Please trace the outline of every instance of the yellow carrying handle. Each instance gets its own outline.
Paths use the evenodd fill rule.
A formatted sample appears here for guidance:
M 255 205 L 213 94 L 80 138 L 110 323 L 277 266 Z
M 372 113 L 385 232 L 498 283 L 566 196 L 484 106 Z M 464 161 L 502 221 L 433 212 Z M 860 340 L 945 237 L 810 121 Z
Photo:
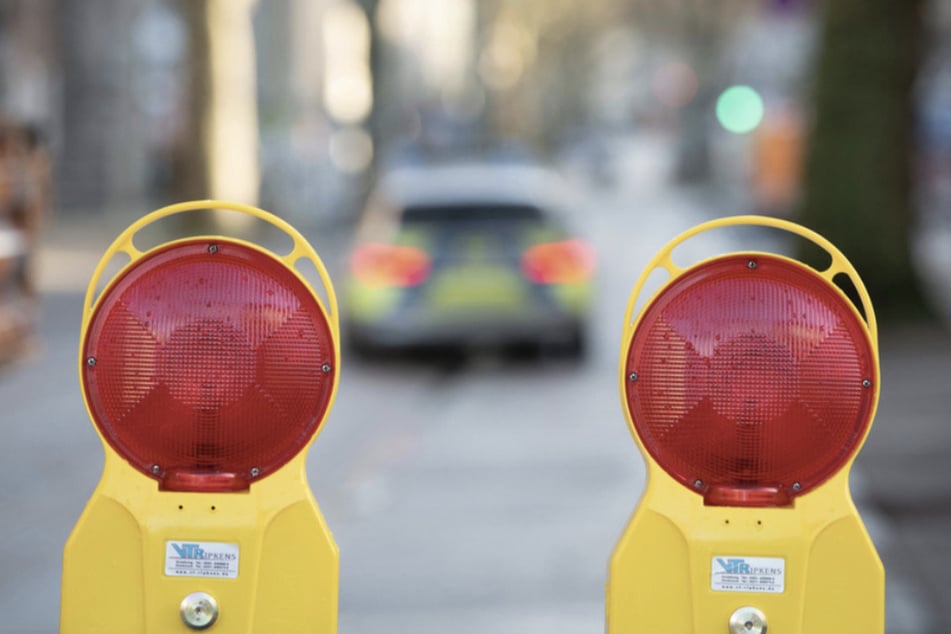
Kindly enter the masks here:
M 339 318 L 337 301 L 329 275 L 323 262 L 311 245 L 294 227 L 276 215 L 255 207 L 238 203 L 215 200 L 198 200 L 170 205 L 147 214 L 125 229 L 107 249 L 95 269 L 86 292 L 83 310 L 82 334 L 81 341 L 85 341 L 85 334 L 93 311 L 97 288 L 108 263 L 120 252 L 128 255 L 131 261 L 123 267 L 122 272 L 155 248 L 143 252 L 134 245 L 134 237 L 139 231 L 155 222 L 173 215 L 199 210 L 223 210 L 243 213 L 276 227 L 292 238 L 294 247 L 289 254 L 283 256 L 246 241 L 233 238 L 231 240 L 261 251 L 265 251 L 280 261 L 297 276 L 314 295 L 319 307 L 326 317 L 335 341 L 339 343 Z M 294 267 L 301 258 L 307 259 L 314 265 L 326 293 L 329 309 L 328 313 L 319 296 Z M 186 239 L 204 238 L 215 239 L 225 236 L 197 236 L 189 236 L 163 243 L 160 247 Z
M 672 252 L 678 246 L 699 234 L 710 230 L 736 226 L 761 226 L 783 230 L 795 234 L 812 242 L 826 251 L 832 258 L 831 265 L 825 270 L 816 272 L 828 281 L 831 286 L 844 295 L 834 281 L 836 275 L 843 274 L 850 279 L 858 294 L 865 317 L 864 322 L 869 333 L 873 348 L 877 350 L 878 340 L 876 319 L 869 294 L 855 268 L 838 248 L 819 234 L 796 223 L 776 218 L 754 215 L 738 215 L 717 219 L 700 224 L 682 233 L 673 239 L 657 253 L 644 270 L 639 278 L 629 299 L 625 315 L 623 343 L 630 342 L 636 323 L 634 312 L 637 300 L 648 278 L 655 270 L 662 269 L 666 270 L 672 280 L 682 274 L 686 269 L 676 266 L 672 260 Z M 624 361 L 624 349 L 622 349 L 622 369 Z M 692 266 L 701 265 L 701 261 Z

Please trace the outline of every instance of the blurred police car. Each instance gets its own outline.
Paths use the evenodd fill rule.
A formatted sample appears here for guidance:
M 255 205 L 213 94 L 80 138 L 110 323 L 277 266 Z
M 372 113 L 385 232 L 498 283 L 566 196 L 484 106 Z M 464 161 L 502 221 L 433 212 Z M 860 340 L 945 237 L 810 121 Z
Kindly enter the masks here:
M 590 302 L 594 255 L 589 245 L 566 230 L 563 206 L 567 201 L 561 182 L 552 172 L 533 165 L 462 163 L 438 166 L 414 166 L 395 168 L 381 177 L 365 209 L 350 258 L 348 276 L 344 285 L 345 308 L 343 332 L 355 353 L 424 348 L 504 347 L 529 344 L 576 356 L 584 354 L 586 322 Z

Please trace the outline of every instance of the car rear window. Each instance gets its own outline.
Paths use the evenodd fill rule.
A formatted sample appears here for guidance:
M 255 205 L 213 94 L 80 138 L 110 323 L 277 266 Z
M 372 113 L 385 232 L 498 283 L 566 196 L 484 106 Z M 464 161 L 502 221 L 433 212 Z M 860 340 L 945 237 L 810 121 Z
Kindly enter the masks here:
M 462 222 L 539 222 L 544 220 L 545 216 L 540 208 L 530 205 L 494 204 L 456 204 L 452 205 L 432 205 L 410 206 L 405 209 L 402 216 L 403 223 L 411 224 Z

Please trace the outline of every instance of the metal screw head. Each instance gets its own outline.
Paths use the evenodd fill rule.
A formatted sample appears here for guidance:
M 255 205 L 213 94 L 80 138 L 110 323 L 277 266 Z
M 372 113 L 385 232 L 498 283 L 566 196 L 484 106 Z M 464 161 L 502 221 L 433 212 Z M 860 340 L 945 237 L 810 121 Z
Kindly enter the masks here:
M 703 481 L 699 479 L 696 479 L 693 484 L 694 488 L 697 489 L 701 489 L 703 486 Z
M 260 469 L 256 467 L 254 467 L 250 469 L 250 474 L 252 477 L 256 477 L 260 475 Z
M 194 630 L 201 630 L 206 629 L 212 626 L 218 618 L 219 612 L 217 601 L 210 595 L 204 592 L 195 592 L 185 597 L 181 603 L 180 608 L 181 617 L 184 623 L 190 628 Z
M 97 363 L 97 359 L 95 357 L 91 356 L 86 359 L 87 366 L 91 367 L 95 367 Z
M 330 372 L 332 370 L 332 366 L 328 363 L 324 363 L 321 368 L 321 371 L 326 374 Z
M 629 381 L 631 382 L 635 382 L 638 380 L 638 376 L 637 372 L 631 372 L 628 377 Z
M 872 384 L 870 379 L 867 378 L 862 381 L 862 386 L 865 388 L 870 388 Z
M 156 464 L 154 465 L 153 465 L 151 469 L 152 473 L 157 475 L 161 472 L 161 468 L 160 465 Z
M 757 268 L 758 264 L 756 260 L 752 259 L 750 259 L 747 263 L 747 265 L 748 269 L 752 270 Z
M 208 247 L 208 253 L 213 254 L 217 253 L 219 248 L 217 244 L 210 244 Z
M 802 487 L 800 482 L 794 482 L 792 485 L 792 489 L 797 492 L 801 490 Z
M 729 622 L 729 628 L 730 634 L 767 634 L 767 621 L 765 616 L 762 611 L 754 607 L 748 606 L 737 609 L 731 616 Z

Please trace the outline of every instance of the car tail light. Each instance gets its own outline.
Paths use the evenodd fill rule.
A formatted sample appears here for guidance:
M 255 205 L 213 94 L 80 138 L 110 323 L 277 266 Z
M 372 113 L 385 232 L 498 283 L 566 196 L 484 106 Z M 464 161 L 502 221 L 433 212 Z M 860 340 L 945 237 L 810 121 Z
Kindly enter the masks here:
M 594 270 L 595 260 L 593 251 L 589 245 L 580 239 L 537 244 L 527 249 L 523 255 L 521 262 L 522 271 L 526 278 L 537 284 L 554 284 L 582 282 L 588 279 Z
M 826 481 L 857 451 L 874 411 L 877 362 L 865 325 L 845 295 L 810 268 L 779 256 L 731 254 L 692 267 L 660 291 L 645 308 L 633 334 L 626 358 L 626 401 L 636 432 L 648 453 L 671 477 L 701 494 L 708 505 L 749 506 L 781 506 Z
M 351 271 L 358 280 L 371 286 L 380 287 L 407 287 L 419 285 L 428 278 L 431 264 L 428 254 L 421 249 L 409 246 L 374 243 L 365 243 L 356 248 L 351 258 Z
M 253 481 L 269 475 L 296 455 L 313 437 L 332 399 L 334 347 L 330 326 L 315 295 L 292 270 L 270 255 L 246 244 L 222 239 L 210 244 L 207 239 L 176 242 L 147 254 L 112 281 L 96 304 L 83 345 L 83 388 L 96 425 L 109 444 L 138 471 L 158 480 L 163 491 L 230 491 L 247 489 Z

